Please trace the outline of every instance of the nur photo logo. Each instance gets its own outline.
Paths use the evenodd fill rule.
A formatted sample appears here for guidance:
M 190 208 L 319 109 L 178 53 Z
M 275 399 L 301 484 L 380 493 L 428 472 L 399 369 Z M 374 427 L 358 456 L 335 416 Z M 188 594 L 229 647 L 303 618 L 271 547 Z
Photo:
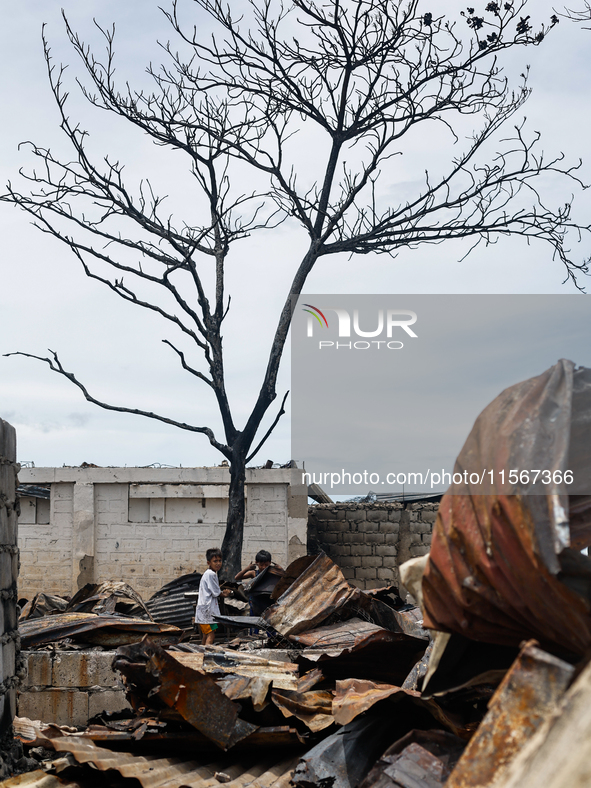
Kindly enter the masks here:
M 404 344 L 401 340 L 392 338 L 402 330 L 408 336 L 412 338 L 418 338 L 416 333 L 409 327 L 417 322 L 417 313 L 411 310 L 391 309 L 378 309 L 372 319 L 365 313 L 363 320 L 365 328 L 361 328 L 359 310 L 354 308 L 351 315 L 350 310 L 340 307 L 324 307 L 320 308 L 310 304 L 303 304 L 301 309 L 308 314 L 306 336 L 313 339 L 315 330 L 325 332 L 329 329 L 329 323 L 325 313 L 330 312 L 336 314 L 337 319 L 336 326 L 339 338 L 349 338 L 353 335 L 363 339 L 355 341 L 342 342 L 325 339 L 319 340 L 318 349 L 348 349 L 367 350 L 371 348 L 380 349 L 384 346 L 389 349 L 398 350 L 403 348 Z M 331 315 L 331 325 L 335 322 Z M 385 337 L 382 339 L 372 339 L 375 337 Z

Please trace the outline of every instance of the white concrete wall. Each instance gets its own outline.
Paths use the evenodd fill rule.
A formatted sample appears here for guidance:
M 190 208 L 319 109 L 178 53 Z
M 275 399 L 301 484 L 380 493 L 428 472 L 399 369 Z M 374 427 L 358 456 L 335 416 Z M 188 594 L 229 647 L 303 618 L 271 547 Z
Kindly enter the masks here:
M 206 568 L 205 549 L 222 544 L 228 501 L 229 472 L 226 467 L 185 469 L 121 468 L 28 468 L 21 471 L 19 481 L 25 484 L 51 484 L 51 501 L 23 497 L 19 536 L 21 551 L 20 595 L 29 598 L 39 590 L 62 594 L 73 593 L 87 581 L 124 580 L 147 598 L 165 583 L 182 574 Z M 247 500 L 243 555 L 243 563 L 249 563 L 259 549 L 268 549 L 276 561 L 284 566 L 306 552 L 307 514 L 307 489 L 301 482 L 301 472 L 296 469 L 247 470 Z

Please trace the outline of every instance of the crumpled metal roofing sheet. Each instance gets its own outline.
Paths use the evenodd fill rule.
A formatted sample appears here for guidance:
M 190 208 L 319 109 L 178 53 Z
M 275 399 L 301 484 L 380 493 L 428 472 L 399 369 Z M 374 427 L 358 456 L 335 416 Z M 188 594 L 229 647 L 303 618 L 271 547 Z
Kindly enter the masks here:
M 257 729 L 257 725 L 246 722 L 238 717 L 239 706 L 226 697 L 211 676 L 201 671 L 192 669 L 181 663 L 149 638 L 140 643 L 120 649 L 112 665 L 124 675 L 130 699 L 135 709 L 141 704 L 143 698 L 152 696 L 181 715 L 186 721 L 223 749 L 228 749 Z
M 214 774 L 219 771 L 229 776 L 231 780 L 225 782 L 226 788 L 241 788 L 248 785 L 252 788 L 287 788 L 292 771 L 298 760 L 292 756 L 278 760 L 274 758 L 256 759 L 252 756 L 231 762 L 227 756 L 222 760 L 200 762 L 178 758 L 161 758 L 149 756 L 140 756 L 125 752 L 116 752 L 96 745 L 88 739 L 79 737 L 67 737 L 54 740 L 54 746 L 57 751 L 71 753 L 79 764 L 90 764 L 101 772 L 116 770 L 122 777 L 136 780 L 145 788 L 213 788 L 220 785 Z
M 299 669 L 297 664 L 288 662 L 268 660 L 252 653 L 227 650 L 210 649 L 206 647 L 205 651 L 189 653 L 170 651 L 169 655 L 182 664 L 195 670 L 201 670 L 207 673 L 224 673 L 269 680 L 275 688 L 288 690 L 296 690 L 299 677 Z
M 315 732 L 325 729 L 334 723 L 333 710 L 333 693 L 327 690 L 303 692 L 289 692 L 278 690 L 273 690 L 271 695 L 273 703 L 277 706 L 285 717 L 294 716 L 305 723 L 311 731 Z
M 25 649 L 57 641 L 67 637 L 90 636 L 98 630 L 111 630 L 104 633 L 104 642 L 112 641 L 129 642 L 129 636 L 138 641 L 145 634 L 150 634 L 157 637 L 161 635 L 180 635 L 181 631 L 173 626 L 129 617 L 108 615 L 98 615 L 91 613 L 64 613 L 25 621 L 19 623 L 19 631 L 21 638 L 21 647 Z M 101 640 L 101 633 L 95 640 Z
M 201 577 L 199 573 L 195 572 L 179 577 L 164 586 L 146 602 L 146 606 L 155 621 L 172 624 L 182 629 L 192 629 L 195 611 L 195 601 L 186 597 L 184 593 L 198 590 Z
M 499 781 L 514 757 L 544 721 L 555 712 L 574 672 L 573 666 L 537 648 L 536 641 L 528 641 L 489 703 L 489 710 L 462 755 L 446 784 L 448 788 L 488 788 Z
M 274 604 L 263 613 L 262 618 L 284 636 L 293 635 L 315 627 L 359 594 L 359 590 L 349 584 L 336 564 L 322 552 L 302 573 Z
M 572 362 L 563 360 L 541 375 L 505 390 L 480 414 L 455 464 L 456 473 L 479 473 L 487 479 L 494 470 L 494 483 L 484 487 L 469 483 L 454 484 L 441 501 L 422 583 L 425 626 L 447 632 L 457 632 L 475 640 L 515 646 L 528 637 L 537 639 L 545 648 L 582 655 L 591 645 L 591 560 L 570 547 L 568 488 L 562 482 L 545 487 L 545 494 L 518 494 L 500 483 L 500 472 L 505 469 L 505 482 L 509 469 L 568 469 L 572 458 L 582 479 L 591 479 L 591 369 L 574 370 Z M 591 512 L 584 506 L 577 513 L 577 538 L 579 542 Z M 574 498 L 573 507 L 581 500 Z
M 55 775 L 51 775 L 40 769 L 19 775 L 0 782 L 1 788 L 82 788 L 79 783 L 61 779 Z
M 398 642 L 400 638 L 398 634 L 357 618 L 353 618 L 346 621 L 322 627 L 298 634 L 290 636 L 290 639 L 305 647 L 303 655 L 310 659 L 323 655 L 334 657 L 338 656 L 344 652 L 349 653 L 363 648 L 373 642 Z M 309 649 L 313 651 L 314 655 L 310 654 Z

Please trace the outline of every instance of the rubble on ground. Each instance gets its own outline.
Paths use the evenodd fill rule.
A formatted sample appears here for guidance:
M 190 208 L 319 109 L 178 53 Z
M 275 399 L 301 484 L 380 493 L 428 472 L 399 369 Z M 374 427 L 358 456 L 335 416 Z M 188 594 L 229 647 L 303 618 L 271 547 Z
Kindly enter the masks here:
M 132 711 L 100 714 L 81 730 L 16 718 L 15 731 L 26 749 L 55 754 L 23 782 L 5 781 L 2 785 L 91 788 L 98 784 L 150 788 L 213 788 L 220 782 L 231 788 L 521 788 L 575 788 L 588 784 L 591 730 L 591 560 L 578 551 L 591 541 L 591 490 L 564 486 L 564 470 L 575 466 L 586 484 L 591 478 L 591 372 L 563 361 L 542 375 L 504 391 L 479 417 L 455 465 L 463 481 L 453 485 L 441 501 L 430 554 L 401 567 L 401 578 L 420 606 L 402 600 L 404 589 L 361 590 L 347 582 L 338 566 L 324 554 L 303 557 L 289 566 L 271 593 L 272 604 L 259 616 L 219 615 L 218 620 L 228 633 L 213 646 L 202 646 L 186 631 L 140 629 L 171 624 L 114 615 L 115 610 L 81 613 L 58 612 L 22 621 L 22 636 L 37 637 L 38 646 L 55 638 L 89 638 L 101 632 L 129 638 L 117 651 L 112 665 L 122 678 Z M 541 491 L 526 480 L 509 487 L 495 474 L 509 463 L 514 468 L 550 467 L 559 472 Z M 467 468 L 481 479 L 492 469 L 491 484 L 485 489 L 465 480 Z M 69 630 L 67 615 L 95 617 Z M 50 600 L 40 600 L 37 610 L 52 606 Z

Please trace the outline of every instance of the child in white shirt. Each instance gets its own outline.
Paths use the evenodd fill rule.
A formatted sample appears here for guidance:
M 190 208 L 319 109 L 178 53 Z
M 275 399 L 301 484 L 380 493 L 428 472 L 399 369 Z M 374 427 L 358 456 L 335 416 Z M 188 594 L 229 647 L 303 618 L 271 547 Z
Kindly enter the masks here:
M 208 568 L 201 578 L 195 616 L 195 624 L 199 626 L 202 636 L 202 645 L 212 645 L 215 638 L 215 632 L 219 626 L 214 621 L 213 616 L 220 614 L 218 599 L 221 596 L 227 597 L 232 592 L 228 589 L 221 591 L 217 574 L 222 566 L 222 554 L 220 548 L 209 548 L 206 552 L 206 559 Z

